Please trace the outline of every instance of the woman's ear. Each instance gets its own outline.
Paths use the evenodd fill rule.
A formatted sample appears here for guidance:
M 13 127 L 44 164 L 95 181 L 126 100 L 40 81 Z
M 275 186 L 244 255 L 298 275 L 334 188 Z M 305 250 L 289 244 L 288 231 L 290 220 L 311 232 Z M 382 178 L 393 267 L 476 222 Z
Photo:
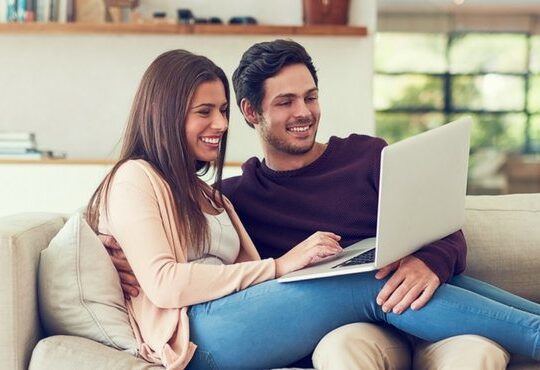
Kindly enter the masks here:
M 259 115 L 256 110 L 254 106 L 252 105 L 250 101 L 245 98 L 244 97 L 241 101 L 240 106 L 241 111 L 246 121 L 252 125 L 255 125 L 259 123 Z

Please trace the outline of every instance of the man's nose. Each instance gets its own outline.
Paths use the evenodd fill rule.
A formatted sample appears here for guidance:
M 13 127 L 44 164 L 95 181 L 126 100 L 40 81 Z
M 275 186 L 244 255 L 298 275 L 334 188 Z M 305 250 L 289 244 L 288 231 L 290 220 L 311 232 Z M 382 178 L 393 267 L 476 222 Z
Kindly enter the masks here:
M 295 115 L 297 117 L 306 117 L 311 116 L 311 112 L 308 108 L 307 104 L 304 101 L 300 100 L 296 106 Z

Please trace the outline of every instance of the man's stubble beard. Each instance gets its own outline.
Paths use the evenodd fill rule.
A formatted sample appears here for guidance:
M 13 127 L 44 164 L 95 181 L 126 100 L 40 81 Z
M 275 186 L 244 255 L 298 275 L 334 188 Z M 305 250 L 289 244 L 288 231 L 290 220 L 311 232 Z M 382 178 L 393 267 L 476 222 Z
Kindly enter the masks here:
M 263 119 L 261 123 L 260 121 L 261 133 L 264 141 L 268 143 L 271 146 L 277 151 L 291 155 L 302 155 L 311 151 L 315 144 L 316 130 L 314 134 L 311 142 L 305 146 L 300 147 L 289 144 L 287 141 L 280 138 L 276 136 L 271 134 L 267 129 L 267 122 Z M 308 120 L 302 120 L 294 123 L 315 124 L 314 120 L 310 119 Z

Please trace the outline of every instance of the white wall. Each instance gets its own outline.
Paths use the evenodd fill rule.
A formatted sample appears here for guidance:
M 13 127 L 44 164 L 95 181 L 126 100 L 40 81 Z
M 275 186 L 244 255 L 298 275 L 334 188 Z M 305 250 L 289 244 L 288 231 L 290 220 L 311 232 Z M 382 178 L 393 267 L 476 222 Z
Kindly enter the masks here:
M 110 169 L 111 165 L 99 164 L 68 164 L 64 163 L 52 164 L 25 164 L 21 165 L 0 163 L 0 217 L 23 212 L 49 212 L 69 214 L 86 205 L 99 184 Z M 239 175 L 241 171 L 240 167 L 225 166 L 223 173 L 223 178 Z
M 121 135 L 135 90 L 142 74 L 151 61 L 161 52 L 175 48 L 182 48 L 211 57 L 230 77 L 243 51 L 255 42 L 274 39 L 279 36 L 212 36 L 140 35 L 18 34 L 0 33 L 0 130 L 35 131 L 40 148 L 69 153 L 69 158 L 111 158 Z M 311 54 L 319 71 L 323 117 L 319 137 L 324 142 L 331 134 L 346 135 L 351 132 L 373 133 L 372 78 L 373 34 L 376 22 L 376 0 L 351 0 L 351 24 L 366 25 L 370 28 L 368 37 L 295 37 Z M 220 15 L 224 20 L 235 14 L 254 15 L 262 23 L 285 24 L 301 24 L 301 0 L 277 0 L 269 1 L 239 0 L 223 2 L 195 0 L 176 2 L 154 0 L 141 7 L 142 13 L 160 9 L 172 11 L 179 7 L 191 7 L 198 16 Z M 254 133 L 243 121 L 235 105 L 232 111 L 227 161 L 242 161 L 251 156 L 260 154 L 259 146 Z M 172 3 L 181 5 L 165 7 Z

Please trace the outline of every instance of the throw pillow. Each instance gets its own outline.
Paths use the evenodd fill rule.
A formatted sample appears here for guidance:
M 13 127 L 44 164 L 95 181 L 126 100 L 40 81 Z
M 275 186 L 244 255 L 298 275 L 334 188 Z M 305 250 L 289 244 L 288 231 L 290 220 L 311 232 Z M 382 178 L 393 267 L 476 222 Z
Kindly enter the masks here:
M 130 325 L 118 274 L 108 254 L 98 237 L 86 222 L 82 214 L 78 213 L 70 218 L 59 232 L 51 241 L 48 247 L 41 252 L 39 275 L 39 306 L 42 323 L 47 333 L 51 335 L 74 335 L 94 340 L 115 348 L 136 355 L 138 347 Z

